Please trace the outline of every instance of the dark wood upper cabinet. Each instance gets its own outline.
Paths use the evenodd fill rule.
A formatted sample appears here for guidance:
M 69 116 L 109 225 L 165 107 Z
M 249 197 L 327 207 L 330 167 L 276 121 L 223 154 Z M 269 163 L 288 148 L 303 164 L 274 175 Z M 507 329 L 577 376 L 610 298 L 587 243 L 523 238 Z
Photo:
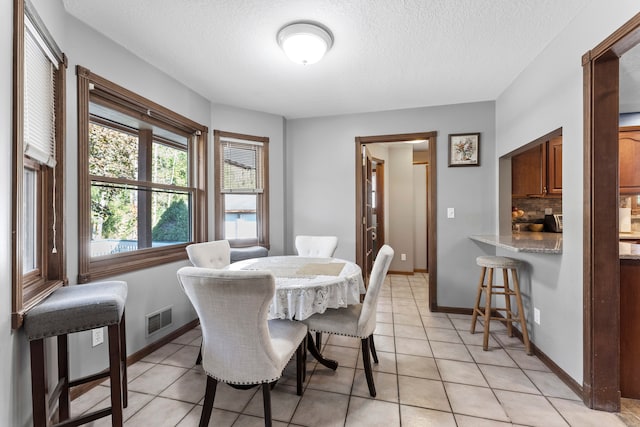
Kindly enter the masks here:
M 553 194 L 562 195 L 562 135 L 551 139 L 547 144 L 547 190 L 548 194 Z
M 542 174 L 546 167 L 546 161 L 542 144 L 535 147 L 520 154 L 513 156 L 511 161 L 512 173 L 512 195 L 515 197 L 525 197 L 533 195 L 540 196 L 545 192 L 546 180 L 546 173 Z
M 621 194 L 636 194 L 640 193 L 640 128 L 635 128 L 624 129 L 619 132 L 619 185 Z
M 562 192 L 562 136 L 558 135 L 545 141 L 526 151 L 513 156 L 511 160 L 512 176 L 512 197 L 516 197 L 520 198 L 527 197 L 561 196 Z

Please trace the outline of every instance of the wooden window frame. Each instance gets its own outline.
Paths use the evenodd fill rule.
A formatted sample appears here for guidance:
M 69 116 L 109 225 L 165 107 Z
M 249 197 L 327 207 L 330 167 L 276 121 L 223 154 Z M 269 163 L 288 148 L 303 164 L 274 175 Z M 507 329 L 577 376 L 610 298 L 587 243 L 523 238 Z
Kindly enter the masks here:
M 14 0 L 13 17 L 14 34 L 13 41 L 13 108 L 12 131 L 13 135 L 12 172 L 13 182 L 12 213 L 12 328 L 16 329 L 22 326 L 24 313 L 48 296 L 56 289 L 67 283 L 66 272 L 66 253 L 64 245 L 64 170 L 65 110 L 65 78 L 67 63 L 67 58 L 60 50 L 31 4 L 24 0 Z M 39 35 L 51 50 L 58 62 L 58 69 L 54 71 L 55 89 L 54 97 L 55 103 L 55 148 L 57 163 L 55 167 L 37 166 L 24 154 L 24 111 L 25 81 L 24 77 L 25 63 L 25 14 L 29 17 Z M 39 270 L 23 274 L 23 179 L 25 166 L 37 170 L 37 187 L 39 202 L 37 216 L 40 220 L 38 246 Z
M 242 140 L 259 142 L 263 144 L 263 162 L 262 166 L 263 182 L 264 189 L 262 193 L 257 193 L 258 197 L 256 211 L 256 218 L 258 230 L 258 235 L 257 239 L 228 239 L 231 247 L 245 247 L 257 245 L 270 249 L 269 234 L 269 138 L 229 132 L 218 130 L 214 130 L 214 141 L 215 163 L 214 173 L 215 201 L 215 239 L 218 240 L 226 239 L 225 234 L 225 221 L 224 194 L 222 190 L 221 174 L 223 157 L 220 153 L 221 145 L 221 139 L 229 138 L 236 140 Z
M 78 201 L 79 217 L 78 221 L 79 251 L 79 268 L 78 283 L 86 283 L 90 281 L 167 263 L 187 259 L 185 248 L 190 243 L 207 241 L 207 190 L 206 185 L 208 128 L 116 84 L 100 76 L 81 66 L 76 67 L 78 90 L 78 178 L 79 186 Z M 184 135 L 189 135 L 188 151 L 189 185 L 192 189 L 191 222 L 192 226 L 190 242 L 165 247 L 145 248 L 125 253 L 91 258 L 90 250 L 91 230 L 91 177 L 89 173 L 89 125 L 91 121 L 89 107 L 92 91 L 96 91 L 102 103 L 118 111 L 125 113 L 149 124 L 172 128 Z M 160 183 L 152 187 L 164 187 Z

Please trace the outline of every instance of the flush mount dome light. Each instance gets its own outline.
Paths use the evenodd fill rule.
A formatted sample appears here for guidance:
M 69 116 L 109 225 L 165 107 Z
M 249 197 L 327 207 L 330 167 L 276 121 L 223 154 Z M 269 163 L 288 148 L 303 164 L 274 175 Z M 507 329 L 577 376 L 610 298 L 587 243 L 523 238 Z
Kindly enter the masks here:
M 278 43 L 288 57 L 294 62 L 305 65 L 318 62 L 331 47 L 333 43 L 333 37 L 329 30 L 315 23 L 307 22 L 298 22 L 287 25 L 278 32 L 277 37 Z

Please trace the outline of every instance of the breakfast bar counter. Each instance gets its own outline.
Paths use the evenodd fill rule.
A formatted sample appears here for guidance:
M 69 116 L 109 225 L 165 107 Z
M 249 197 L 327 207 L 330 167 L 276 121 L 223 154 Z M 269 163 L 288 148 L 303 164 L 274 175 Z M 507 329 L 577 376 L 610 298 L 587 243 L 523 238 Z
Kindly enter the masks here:
M 468 237 L 472 240 L 513 251 L 516 252 L 523 252 L 549 254 L 562 254 L 562 233 L 536 232 L 520 232 L 504 235 L 473 235 Z

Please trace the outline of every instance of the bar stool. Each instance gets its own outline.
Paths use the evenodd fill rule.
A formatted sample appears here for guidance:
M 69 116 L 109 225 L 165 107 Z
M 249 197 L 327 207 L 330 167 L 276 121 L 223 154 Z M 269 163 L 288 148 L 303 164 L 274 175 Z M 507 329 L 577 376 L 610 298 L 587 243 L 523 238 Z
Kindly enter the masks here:
M 51 295 L 27 312 L 24 319 L 24 329 L 30 344 L 33 413 L 34 427 L 58 425 L 78 425 L 111 415 L 113 426 L 123 426 L 123 407 L 127 406 L 126 342 L 125 329 L 125 305 L 127 294 L 127 283 L 122 281 L 110 281 L 98 283 L 63 287 L 56 290 Z M 108 326 L 109 368 L 99 373 L 71 381 L 69 377 L 68 344 L 68 334 L 103 327 Z M 110 377 L 111 395 L 111 407 L 70 419 L 70 402 L 69 391 L 73 387 L 106 377 Z M 58 384 L 53 388 L 48 388 L 47 379 L 45 349 L 45 338 L 57 337 L 58 371 Z M 58 401 L 58 420 L 60 424 L 52 424 L 52 411 Z
M 527 354 L 532 354 L 527 328 L 519 285 L 517 271 L 518 267 L 522 265 L 521 261 L 513 258 L 496 256 L 479 256 L 476 260 L 477 264 L 482 267 L 472 319 L 470 333 L 475 333 L 476 322 L 478 315 L 483 316 L 484 323 L 483 349 L 487 351 L 490 326 L 490 320 L 499 320 L 507 323 L 507 331 L 509 337 L 513 336 L 512 323 L 519 322 L 521 326 L 523 339 Z M 505 308 L 491 307 L 492 295 L 503 295 L 505 299 Z M 497 286 L 493 283 L 494 269 L 502 269 L 503 273 L 503 286 Z M 517 316 L 511 309 L 511 296 L 515 296 L 518 311 Z M 493 310 L 505 312 L 506 317 L 501 317 L 491 316 Z M 510 269 L 513 283 L 513 289 L 509 288 L 508 271 Z M 485 292 L 485 307 L 481 308 L 480 303 L 483 291 Z M 485 285 L 485 276 L 488 268 L 488 279 Z M 502 289 L 502 292 L 496 292 L 495 289 Z

